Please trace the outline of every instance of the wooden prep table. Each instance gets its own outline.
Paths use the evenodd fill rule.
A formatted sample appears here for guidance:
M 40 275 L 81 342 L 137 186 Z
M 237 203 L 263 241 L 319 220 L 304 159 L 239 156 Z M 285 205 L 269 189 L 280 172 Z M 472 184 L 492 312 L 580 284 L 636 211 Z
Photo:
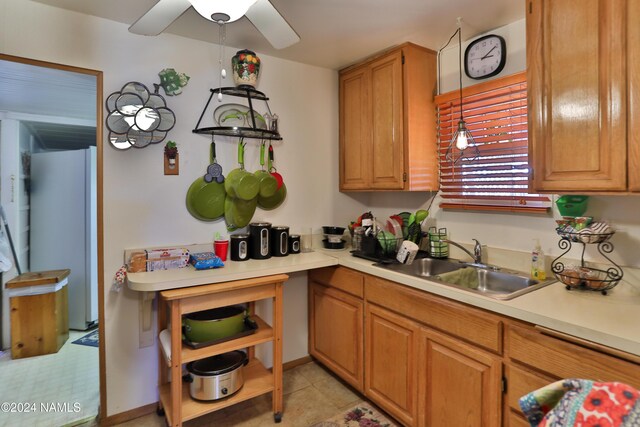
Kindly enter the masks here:
M 183 422 L 263 394 L 272 393 L 274 419 L 277 423 L 282 419 L 283 401 L 282 378 L 282 354 L 283 284 L 289 278 L 284 273 L 269 276 L 161 291 L 159 295 L 158 312 L 158 330 L 170 329 L 170 341 L 169 348 L 159 344 L 160 359 L 159 368 L 159 390 L 160 394 L 159 411 L 164 411 L 169 425 L 175 427 L 181 427 Z M 183 385 L 182 376 L 182 364 L 231 351 L 246 348 L 249 362 L 244 368 L 244 385 L 238 392 L 229 397 L 209 402 L 197 401 L 190 397 L 188 387 Z M 253 334 L 217 344 L 195 349 L 182 344 L 182 316 L 189 313 L 231 305 L 249 302 L 249 310 L 259 329 Z M 273 341 L 273 367 L 271 371 L 267 370 L 259 360 L 255 358 L 255 345 Z M 254 314 L 255 301 L 271 298 L 273 302 L 273 317 L 271 326 Z

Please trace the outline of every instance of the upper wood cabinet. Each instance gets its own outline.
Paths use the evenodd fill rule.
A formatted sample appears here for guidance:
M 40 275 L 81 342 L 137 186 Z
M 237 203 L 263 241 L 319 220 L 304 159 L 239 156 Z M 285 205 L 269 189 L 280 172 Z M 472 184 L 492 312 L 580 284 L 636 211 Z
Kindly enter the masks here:
M 637 44 L 627 42 L 638 41 L 637 19 L 640 15 L 637 2 L 624 0 L 527 0 L 527 70 L 529 101 L 529 130 L 530 152 L 533 163 L 532 189 L 539 192 L 577 191 L 582 192 L 618 192 L 639 188 L 637 131 L 631 132 L 637 124 L 630 113 L 638 109 L 637 91 L 638 73 L 629 72 L 638 68 L 637 54 L 631 55 L 631 49 L 637 49 Z M 634 175 L 635 184 L 627 180 L 627 170 Z
M 406 43 L 365 62 L 340 70 L 340 191 L 394 190 L 423 191 L 437 190 L 438 185 L 438 173 L 436 145 L 436 117 L 433 99 L 436 83 L 436 53 L 432 51 L 410 43 Z

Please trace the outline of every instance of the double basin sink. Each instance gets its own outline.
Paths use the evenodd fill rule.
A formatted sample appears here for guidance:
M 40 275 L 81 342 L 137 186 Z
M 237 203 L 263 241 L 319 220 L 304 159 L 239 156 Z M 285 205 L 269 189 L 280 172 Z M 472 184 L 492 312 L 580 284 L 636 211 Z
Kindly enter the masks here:
M 475 264 L 465 263 L 455 260 L 449 260 L 426 258 L 419 258 L 409 265 L 396 263 L 392 264 L 378 263 L 373 265 L 404 274 L 421 278 L 426 278 L 432 281 L 496 299 L 503 300 L 508 300 L 541 288 L 555 282 L 555 279 L 543 281 L 533 280 L 523 273 L 482 264 Z

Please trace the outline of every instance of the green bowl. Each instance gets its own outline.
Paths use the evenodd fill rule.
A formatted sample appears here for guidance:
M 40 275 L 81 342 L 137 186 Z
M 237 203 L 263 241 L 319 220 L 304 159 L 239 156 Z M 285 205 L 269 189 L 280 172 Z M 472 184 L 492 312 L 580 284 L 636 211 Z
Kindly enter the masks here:
M 576 217 L 583 216 L 587 209 L 587 207 L 589 196 L 579 195 L 562 195 L 556 202 L 559 211 L 562 216 L 567 216 Z

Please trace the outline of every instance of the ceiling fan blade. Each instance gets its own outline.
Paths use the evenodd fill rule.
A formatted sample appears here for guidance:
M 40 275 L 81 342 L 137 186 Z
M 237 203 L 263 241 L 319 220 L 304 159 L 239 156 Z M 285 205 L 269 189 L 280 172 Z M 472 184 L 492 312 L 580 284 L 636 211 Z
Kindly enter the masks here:
M 271 44 L 275 49 L 281 49 L 292 45 L 300 41 L 300 38 L 292 28 L 268 0 L 258 0 L 249 9 L 246 13 L 246 16 Z
M 136 34 L 152 36 L 160 35 L 171 23 L 185 12 L 192 4 L 187 0 L 159 0 L 152 8 L 129 27 L 129 31 Z

